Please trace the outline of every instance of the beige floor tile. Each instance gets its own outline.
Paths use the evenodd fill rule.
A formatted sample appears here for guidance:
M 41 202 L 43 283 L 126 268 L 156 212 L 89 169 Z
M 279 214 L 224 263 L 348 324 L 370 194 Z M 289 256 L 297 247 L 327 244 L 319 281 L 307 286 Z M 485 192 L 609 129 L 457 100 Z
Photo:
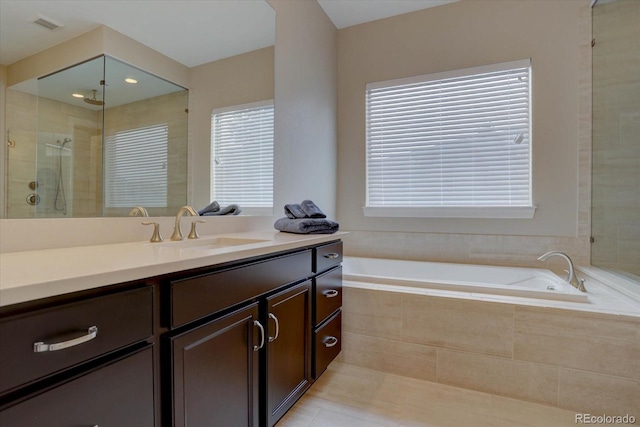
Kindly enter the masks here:
M 386 373 L 342 363 L 333 362 L 322 376 L 292 409 L 293 414 L 285 416 L 278 426 L 321 427 L 396 426 L 427 427 L 554 427 L 575 426 L 575 412 L 548 406 L 489 394 Z M 293 423 L 299 419 L 299 425 Z M 309 415 L 314 417 L 309 422 Z

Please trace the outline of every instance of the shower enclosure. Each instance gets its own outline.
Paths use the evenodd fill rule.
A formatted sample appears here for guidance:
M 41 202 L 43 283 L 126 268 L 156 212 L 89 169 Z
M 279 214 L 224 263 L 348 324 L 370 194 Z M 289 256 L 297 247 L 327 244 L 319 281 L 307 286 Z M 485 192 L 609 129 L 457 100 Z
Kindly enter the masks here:
M 636 281 L 640 284 L 640 38 L 640 0 L 598 0 L 593 9 L 593 157 L 592 180 L 592 264 L 606 269 Z
M 107 56 L 101 56 L 44 77 L 16 85 L 7 90 L 7 125 L 9 140 L 7 152 L 7 218 L 50 218 L 120 216 L 127 215 L 133 206 L 144 205 L 153 216 L 169 215 L 186 203 L 187 123 L 188 90 Z

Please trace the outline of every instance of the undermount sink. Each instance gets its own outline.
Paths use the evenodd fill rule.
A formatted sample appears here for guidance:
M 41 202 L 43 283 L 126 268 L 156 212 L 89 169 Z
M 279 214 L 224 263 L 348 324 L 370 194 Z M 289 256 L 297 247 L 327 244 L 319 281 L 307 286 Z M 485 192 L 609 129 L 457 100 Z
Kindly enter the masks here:
M 228 247 L 246 245 L 265 242 L 268 240 L 230 237 L 218 237 L 208 238 L 193 239 L 187 239 L 180 241 L 167 241 L 161 244 L 165 247 L 171 247 L 181 249 L 199 249 L 206 250 L 223 248 Z

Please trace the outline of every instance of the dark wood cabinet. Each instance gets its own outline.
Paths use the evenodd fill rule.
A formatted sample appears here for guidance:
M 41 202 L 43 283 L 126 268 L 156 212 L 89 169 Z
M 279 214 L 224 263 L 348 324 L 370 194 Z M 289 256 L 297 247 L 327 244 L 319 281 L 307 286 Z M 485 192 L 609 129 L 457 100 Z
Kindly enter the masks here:
M 258 305 L 254 303 L 242 309 L 169 339 L 172 358 L 173 400 L 173 413 L 172 426 L 179 427 L 222 426 L 259 426 L 259 363 L 258 352 L 262 339 L 258 324 Z
M 170 285 L 171 327 L 175 328 L 185 324 L 213 314 L 238 304 L 249 302 L 259 296 L 264 295 L 286 284 L 295 282 L 308 277 L 311 273 L 312 255 L 311 250 L 304 250 L 293 253 L 275 256 L 267 259 L 242 264 L 195 276 L 191 275 L 171 281 Z
M 339 310 L 314 331 L 314 357 L 313 376 L 317 379 L 326 369 L 329 364 L 341 351 L 341 310 Z
M 266 378 L 267 410 L 267 426 L 273 426 L 304 393 L 311 383 L 311 281 L 307 281 L 267 298 L 267 308 L 268 336 L 266 348 L 267 367 Z
M 199 427 L 221 426 L 272 427 L 307 390 L 340 350 L 340 327 L 342 242 L 334 241 L 327 244 L 308 246 L 263 256 L 149 278 L 143 281 L 118 284 L 0 309 L 0 426 L 5 427 L 74 426 Z
M 46 391 L 0 412 L 0 426 L 5 427 L 93 426 L 125 426 L 154 427 L 153 376 L 152 349 L 148 348 L 139 352 L 101 367 L 77 378 Z
M 0 319 L 0 394 L 70 368 L 76 365 L 145 339 L 152 336 L 152 314 L 153 292 L 150 286 L 91 298 L 75 302 L 58 304 L 51 307 L 35 310 L 25 314 L 10 315 Z M 36 351 L 34 346 L 41 342 L 42 350 Z M 61 349 L 49 348 L 48 345 L 57 345 Z

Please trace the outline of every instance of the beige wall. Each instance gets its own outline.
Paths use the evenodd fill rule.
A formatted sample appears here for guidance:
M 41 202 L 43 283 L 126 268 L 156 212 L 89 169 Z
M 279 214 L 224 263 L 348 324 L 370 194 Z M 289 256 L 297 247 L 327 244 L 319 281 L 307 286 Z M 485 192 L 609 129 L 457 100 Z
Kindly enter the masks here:
M 190 69 L 189 129 L 191 136 L 191 151 L 189 156 L 191 200 L 196 210 L 210 203 L 211 114 L 213 109 L 274 99 L 274 47 L 269 47 L 205 64 Z
M 488 263 L 515 264 L 535 263 L 533 256 L 549 249 L 563 249 L 584 263 L 588 261 L 588 179 L 588 152 L 589 117 L 588 90 L 590 68 L 588 46 L 590 39 L 590 14 L 588 0 L 511 1 L 493 0 L 464 0 L 459 2 L 339 30 L 338 217 L 343 228 L 353 232 L 347 239 L 347 252 L 359 255 Z M 516 60 L 525 58 L 532 59 L 532 105 L 533 199 L 537 209 L 534 220 L 522 220 L 406 218 L 401 219 L 364 217 L 362 209 L 365 203 L 365 84 L 371 82 Z
M 593 52 L 593 94 L 594 98 L 593 135 L 593 235 L 595 240 L 592 257 L 593 264 L 601 267 L 625 271 L 640 276 L 640 171 L 638 165 L 640 161 L 640 79 L 638 72 L 640 63 L 640 1 L 625 0 L 599 5 L 594 8 L 594 26 L 593 31 L 596 42 Z
M 331 218 L 335 218 L 337 158 L 336 136 L 337 128 L 337 30 L 315 0 L 268 0 L 276 11 L 275 94 L 276 101 L 275 124 L 275 144 L 274 205 L 276 218 L 283 216 L 283 205 L 289 203 L 298 203 L 305 199 L 311 199 Z

